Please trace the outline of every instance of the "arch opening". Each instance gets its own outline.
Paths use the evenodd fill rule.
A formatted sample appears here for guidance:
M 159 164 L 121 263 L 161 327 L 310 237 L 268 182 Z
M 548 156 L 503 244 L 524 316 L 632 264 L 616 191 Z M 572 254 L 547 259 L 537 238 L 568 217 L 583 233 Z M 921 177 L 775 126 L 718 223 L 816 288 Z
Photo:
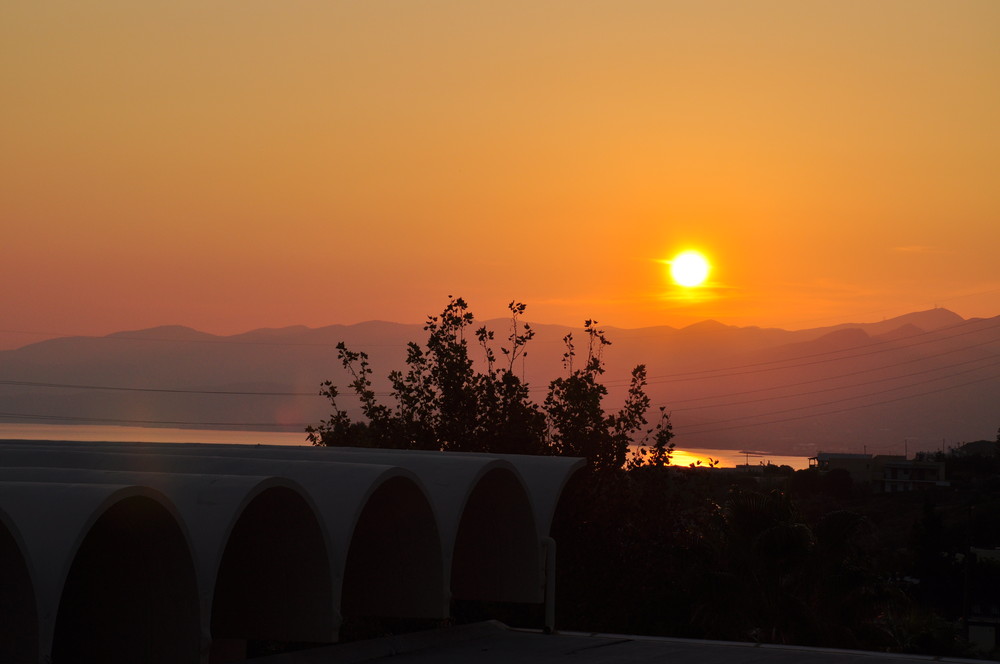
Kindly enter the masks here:
M 410 480 L 400 476 L 385 481 L 369 498 L 355 526 L 345 566 L 341 606 L 344 617 L 427 618 L 444 618 L 448 612 L 439 532 L 432 508 L 422 491 Z
M 172 514 L 156 500 L 142 496 L 132 496 L 115 503 L 95 522 L 80 545 L 66 579 L 59 604 L 53 646 L 53 662 L 96 663 L 129 663 L 139 661 L 161 664 L 199 661 L 200 651 L 199 605 L 195 570 L 186 538 Z
M 511 471 L 496 467 L 482 477 L 469 497 L 462 515 L 454 547 L 451 575 L 452 594 L 454 599 L 534 603 L 543 601 L 542 555 L 530 502 L 522 484 Z
M 21 551 L 13 535 L 0 520 L 0 662 L 9 662 L 18 664 L 39 661 L 38 638 L 39 634 L 37 608 L 29 570 Z
M 299 493 L 287 487 L 273 487 L 262 492 L 245 507 L 230 534 L 219 568 L 212 605 L 211 626 L 213 641 L 276 641 L 284 643 L 324 643 L 334 641 L 336 626 L 330 565 L 323 533 L 313 509 Z

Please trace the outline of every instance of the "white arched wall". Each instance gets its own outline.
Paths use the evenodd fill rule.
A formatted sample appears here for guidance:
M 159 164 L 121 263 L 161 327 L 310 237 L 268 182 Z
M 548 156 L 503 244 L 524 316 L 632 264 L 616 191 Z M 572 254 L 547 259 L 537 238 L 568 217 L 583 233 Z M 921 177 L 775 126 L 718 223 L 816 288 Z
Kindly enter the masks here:
M 427 491 L 418 477 L 407 469 L 389 465 L 329 461 L 320 456 L 313 461 L 294 459 L 210 455 L 218 446 L 178 446 L 193 454 L 152 454 L 143 446 L 119 445 L 93 447 L 81 444 L 55 454 L 47 450 L 31 446 L 5 450 L 4 460 L 8 466 L 47 464 L 59 466 L 69 465 L 89 471 L 112 469 L 126 473 L 146 473 L 155 470 L 157 476 L 185 475 L 208 476 L 218 473 L 242 474 L 271 473 L 295 478 L 314 503 L 328 537 L 331 571 L 335 592 L 335 604 L 339 606 L 344 567 L 356 524 L 368 499 L 384 482 L 397 477 L 406 478 L 415 486 L 419 499 L 426 503 Z M 442 580 L 433 600 L 434 609 L 419 617 L 448 617 L 447 565 L 442 555 L 437 555 L 433 578 Z M 431 506 L 429 518 L 413 522 L 427 525 L 428 533 L 439 540 L 438 549 L 444 550 L 438 525 L 439 516 Z M 335 640 L 338 619 L 328 640 Z M 250 451 L 261 449 L 251 446 Z
M 301 493 L 287 486 L 271 486 L 256 494 L 243 508 L 228 537 L 215 579 L 211 615 L 211 633 L 215 639 L 266 640 L 290 642 L 326 642 L 334 640 L 330 627 L 337 622 L 333 598 L 334 592 L 324 531 L 313 508 Z
M 448 603 L 440 533 L 433 509 L 425 494 L 413 479 L 397 475 L 382 482 L 367 498 L 357 516 L 345 565 L 341 604 L 344 616 L 439 618 L 448 616 Z
M 412 617 L 446 617 L 451 595 L 465 599 L 512 601 L 542 601 L 542 543 L 562 485 L 583 460 L 571 459 L 339 448 L 0 441 L 0 510 L 22 500 L 14 495 L 40 491 L 34 512 L 53 512 L 56 518 L 46 526 L 30 525 L 22 536 L 27 567 L 34 573 L 36 557 L 44 558 L 35 588 L 41 658 L 51 647 L 54 620 L 52 594 L 62 581 L 36 542 L 53 537 L 48 527 L 58 525 L 64 534 L 88 521 L 77 514 L 96 496 L 116 491 L 154 491 L 148 497 L 173 516 L 193 552 L 201 630 L 200 659 L 207 661 L 213 624 L 217 636 L 315 642 L 335 641 L 343 614 Z M 274 513 L 292 514 L 285 537 L 301 538 L 313 556 L 294 560 L 272 550 L 274 574 L 290 567 L 309 571 L 283 585 L 306 598 L 312 620 L 256 619 L 236 609 L 257 597 L 276 597 L 277 585 L 248 589 L 245 568 L 257 564 L 249 551 L 269 531 L 280 527 Z M 31 510 L 13 508 L 8 515 L 10 533 L 32 520 Z M 66 485 L 91 498 L 67 504 Z M 320 582 L 304 588 L 305 577 Z M 381 562 L 382 575 L 368 560 Z
M 263 493 L 286 492 L 284 520 L 278 523 L 271 517 L 270 529 L 283 535 L 287 548 L 303 552 L 298 555 L 273 546 L 259 537 L 254 543 L 261 551 L 256 560 L 257 567 L 289 580 L 284 563 L 296 562 L 294 577 L 297 583 L 286 585 L 286 593 L 270 593 L 270 608 L 261 611 L 270 615 L 280 614 L 282 627 L 257 620 L 257 631 L 250 626 L 240 629 L 241 639 L 324 642 L 336 641 L 337 607 L 327 546 L 328 536 L 320 523 L 310 498 L 298 484 L 284 478 L 229 475 L 203 475 L 63 468 L 24 467 L 20 468 L 0 468 L 0 483 L 20 479 L 38 483 L 76 483 L 104 485 L 140 484 L 161 491 L 175 505 L 181 520 L 190 528 L 198 580 L 203 651 L 207 654 L 212 636 L 211 623 L 218 574 L 222 571 L 232 572 L 233 566 L 246 557 L 233 554 L 229 567 L 223 564 L 224 553 L 230 545 L 231 532 L 242 522 L 242 534 L 252 525 L 257 532 L 268 531 L 267 527 L 253 526 L 263 518 L 260 508 L 251 509 L 251 516 L 244 513 Z M 308 595 L 297 597 L 292 592 L 304 589 L 307 570 L 310 575 Z M 314 568 L 321 561 L 323 569 Z
M 0 504 L 21 533 L 24 549 L 32 571 L 38 618 L 38 657 L 42 662 L 136 661 L 136 654 L 128 649 L 140 645 L 128 636 L 141 633 L 143 648 L 156 644 L 176 661 L 198 662 L 200 647 L 198 592 L 188 535 L 171 502 L 163 494 L 147 487 L 46 482 L 0 482 Z M 123 610 L 105 609 L 104 602 L 91 613 L 108 615 L 108 620 L 92 626 L 91 634 L 100 634 L 103 642 L 120 642 L 125 646 L 114 653 L 103 652 L 96 638 L 85 638 L 73 616 L 87 616 L 87 595 L 84 578 L 99 579 L 115 574 L 113 562 L 119 562 L 122 576 L 145 590 L 143 598 L 119 596 L 114 604 Z M 170 584 L 142 584 L 151 568 Z M 134 559 L 152 566 L 143 571 L 129 562 Z M 106 555 L 115 550 L 127 552 L 129 559 Z M 171 617 L 158 613 L 157 606 L 170 607 Z M 66 644 L 73 644 L 75 654 L 68 656 Z
M 444 543 L 445 565 L 450 577 L 455 568 L 451 559 L 467 501 L 480 478 L 497 468 L 504 468 L 510 471 L 525 494 L 523 501 L 519 495 L 510 498 L 523 508 L 519 518 L 493 522 L 498 529 L 512 539 L 516 530 L 520 535 L 505 544 L 507 549 L 513 541 L 520 542 L 522 555 L 529 548 L 521 518 L 531 520 L 537 534 L 533 545 L 537 553 L 537 562 L 530 583 L 523 576 L 518 584 L 478 583 L 475 599 L 498 601 L 541 602 L 543 591 L 541 575 L 544 568 L 541 541 L 547 536 L 562 488 L 570 476 L 585 464 L 583 459 L 573 458 L 467 453 L 446 454 L 433 451 L 407 451 L 387 449 L 347 448 L 284 448 L 256 446 L 213 445 L 198 448 L 212 447 L 211 454 L 268 458 L 319 458 L 346 462 L 373 461 L 407 468 L 423 481 L 438 518 Z M 190 446 L 172 446 L 172 452 L 179 454 Z M 459 593 L 464 598 L 471 587 L 466 582 Z M 495 579 L 502 570 L 498 570 L 489 577 Z M 524 562 L 528 556 L 523 555 L 515 559 Z M 460 576 L 465 567 L 459 565 Z
M 543 551 L 536 533 L 535 520 L 525 488 L 513 469 L 494 467 L 485 472 L 472 488 L 463 506 L 461 521 L 454 542 L 451 571 L 451 589 L 454 598 L 512 602 L 542 602 L 544 598 Z
M 38 613 L 31 571 L 25 558 L 21 535 L 19 531 L 5 512 L 0 509 L 0 662 L 9 662 L 15 664 L 28 664 L 39 660 L 38 644 L 39 638 Z
M 161 498 L 144 492 L 115 496 L 90 526 L 75 553 L 62 588 L 52 636 L 52 664 L 104 664 L 142 662 L 157 664 L 193 663 L 201 660 L 201 629 L 196 574 L 187 539 L 175 516 Z

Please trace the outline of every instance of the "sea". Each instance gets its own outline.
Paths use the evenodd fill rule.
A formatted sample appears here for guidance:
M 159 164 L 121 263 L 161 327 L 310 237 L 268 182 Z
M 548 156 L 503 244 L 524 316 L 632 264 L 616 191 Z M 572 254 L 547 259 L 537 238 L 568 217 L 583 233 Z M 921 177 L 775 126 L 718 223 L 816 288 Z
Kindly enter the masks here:
M 49 440 L 73 442 L 96 442 L 204 443 L 211 444 L 263 444 L 267 445 L 308 446 L 305 434 L 300 431 L 263 431 L 142 427 L 131 426 L 0 423 L 0 440 Z M 720 468 L 732 468 L 744 465 L 787 465 L 797 470 L 808 467 L 808 457 L 771 454 L 765 451 L 689 448 L 679 446 L 673 453 L 673 464 L 686 466 L 700 462 L 703 467 L 714 463 Z

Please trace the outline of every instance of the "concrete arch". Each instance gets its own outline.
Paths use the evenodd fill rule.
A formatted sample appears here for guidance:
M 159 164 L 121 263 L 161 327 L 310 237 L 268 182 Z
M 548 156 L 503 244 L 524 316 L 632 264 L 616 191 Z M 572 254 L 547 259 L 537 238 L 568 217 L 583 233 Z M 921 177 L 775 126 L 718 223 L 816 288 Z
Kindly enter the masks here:
M 217 509 L 222 499 L 216 487 L 239 476 L 259 479 L 261 475 L 269 474 L 293 478 L 316 505 L 327 539 L 335 591 L 334 607 L 340 607 L 342 586 L 348 553 L 359 517 L 370 496 L 389 479 L 401 477 L 412 484 L 418 494 L 413 505 L 428 505 L 427 492 L 422 481 L 410 470 L 383 463 L 363 463 L 363 456 L 345 461 L 310 448 L 274 448 L 247 446 L 124 444 L 72 444 L 51 454 L 53 445 L 41 445 L 0 443 L 5 452 L 4 459 L 12 475 L 45 465 L 53 472 L 60 468 L 98 474 L 107 473 L 116 481 L 144 482 L 153 476 L 182 478 L 202 476 L 200 496 L 207 494 L 208 510 Z M 427 602 L 436 606 L 433 617 L 447 617 L 448 607 L 447 597 L 446 565 L 440 560 L 434 575 L 441 583 Z M 219 538 L 222 528 L 206 529 L 203 517 L 190 520 L 196 546 L 204 551 L 206 541 Z M 339 616 L 328 628 L 326 638 L 317 641 L 336 641 L 340 622 Z M 177 494 L 179 504 L 195 508 L 199 505 L 190 501 L 188 491 Z M 433 530 L 440 537 L 439 516 L 431 504 L 429 517 L 434 521 Z M 214 567 L 201 575 L 210 588 L 214 584 Z M 447 548 L 438 541 L 435 549 L 450 551 L 450 542 Z M 162 454 L 155 454 L 150 448 L 162 449 Z
M 213 639 L 270 640 L 289 642 L 324 642 L 333 640 L 331 626 L 336 623 L 330 560 L 324 532 L 314 507 L 304 493 L 285 484 L 266 487 L 247 499 L 230 529 L 217 571 L 212 599 L 211 628 Z
M 187 535 L 166 498 L 150 489 L 126 490 L 115 494 L 94 517 L 77 547 L 63 584 L 52 640 L 52 660 L 54 664 L 65 662 L 160 662 L 164 663 L 199 662 L 201 650 L 200 618 L 196 572 Z
M 243 475 L 217 475 L 141 472 L 125 470 L 97 470 L 88 468 L 26 467 L 0 468 L 0 487 L 12 480 L 30 481 L 36 487 L 86 484 L 99 491 L 113 485 L 141 485 L 162 492 L 176 508 L 178 516 L 189 534 L 199 581 L 199 592 L 201 604 L 203 648 L 207 651 L 212 640 L 210 625 L 213 595 L 220 564 L 230 533 L 248 504 L 262 492 L 278 487 L 285 488 L 303 497 L 312 512 L 317 512 L 310 496 L 296 483 L 284 478 Z M 336 640 L 336 619 L 332 618 L 321 631 L 314 632 L 308 640 L 318 642 L 332 642 Z M 326 583 L 327 603 L 316 615 L 334 616 L 336 607 L 331 583 Z M 310 546 L 311 550 L 322 551 L 327 579 L 331 576 L 333 567 L 326 558 L 327 534 L 324 528 L 321 546 Z M 30 505 L 31 500 L 17 500 L 18 505 Z M 52 507 L 63 510 L 64 506 L 57 501 Z M 54 590 L 57 601 L 60 588 Z
M 39 661 L 39 633 L 38 612 L 31 572 L 25 554 L 20 534 L 6 513 L 0 510 L 0 662 L 9 662 L 13 664 L 23 664 Z
M 370 494 L 356 520 L 345 565 L 340 607 L 344 616 L 364 616 L 426 618 L 440 618 L 448 615 L 448 600 L 445 588 L 442 544 L 435 514 L 423 490 L 412 478 L 396 475 L 385 480 Z
M 539 538 L 547 538 L 563 489 L 575 473 L 586 466 L 586 459 L 577 457 L 535 456 L 501 454 L 495 455 L 488 455 L 481 453 L 467 453 L 476 456 L 487 456 L 506 461 L 515 467 L 528 490 L 529 497 L 535 513 Z
M 154 563 L 177 577 L 178 566 L 193 562 L 196 580 L 194 609 L 186 600 L 174 604 L 183 624 L 200 615 L 200 655 L 203 661 L 213 657 L 212 642 L 224 638 L 318 643 L 336 641 L 344 617 L 400 618 L 447 618 L 453 593 L 458 599 L 542 602 L 542 549 L 561 486 L 584 460 L 505 455 L 242 445 L 181 445 L 134 443 L 61 443 L 57 441 L 0 441 L 0 518 L 0 562 L 15 550 L 3 536 L 3 525 L 13 537 L 30 575 L 37 611 L 37 661 L 48 662 L 55 642 L 57 663 L 67 659 L 69 651 L 96 652 L 94 641 L 69 632 L 66 625 L 85 624 L 88 614 L 76 606 L 98 591 L 101 576 L 112 577 L 114 570 L 100 566 L 90 547 L 114 557 L 114 525 L 129 521 L 112 508 L 122 500 L 165 536 L 177 555 Z M 125 643 L 134 650 L 156 641 L 163 620 L 138 624 L 132 632 L 146 635 Z M 187 661 L 191 640 L 186 631 L 164 661 Z M 136 616 L 116 614 L 104 622 L 138 620 Z M 141 545 L 130 542 L 135 559 L 147 556 Z M 267 612 L 294 597 L 290 610 Z M 80 581 L 84 564 L 97 581 Z M 121 662 L 145 659 L 133 653 L 121 655 Z M 153 585 L 145 591 L 152 597 L 167 590 Z M 73 653 L 72 662 L 99 658 Z M 105 595 L 105 604 L 123 599 Z M 303 546 L 280 547 L 294 540 Z
M 543 598 L 543 556 L 536 530 L 535 516 L 525 487 L 514 470 L 502 467 L 494 467 L 487 471 L 477 482 L 468 495 L 454 543 L 451 572 L 451 588 L 454 598 L 514 602 L 540 602 Z

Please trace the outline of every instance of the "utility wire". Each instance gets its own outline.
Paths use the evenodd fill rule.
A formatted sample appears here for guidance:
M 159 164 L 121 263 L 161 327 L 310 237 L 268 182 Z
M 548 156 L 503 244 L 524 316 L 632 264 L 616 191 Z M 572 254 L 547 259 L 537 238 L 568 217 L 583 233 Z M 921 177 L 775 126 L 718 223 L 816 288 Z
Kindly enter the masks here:
M 1000 326 L 998 325 L 978 330 L 972 330 L 940 339 L 925 340 L 917 343 L 874 350 L 869 352 L 777 367 L 755 371 L 734 371 L 738 369 L 792 361 L 798 359 L 838 354 L 861 348 L 890 343 L 895 340 L 887 340 L 864 346 L 860 346 L 793 358 L 720 369 L 678 373 L 647 379 L 647 385 L 656 385 L 674 383 L 683 383 L 696 380 L 724 378 L 742 375 L 751 375 L 768 371 L 787 370 L 881 353 L 894 350 L 905 350 L 914 346 L 940 341 L 948 340 Z M 917 362 L 1000 342 L 1000 339 L 989 339 L 982 342 L 881 366 L 834 376 L 746 391 L 697 398 L 672 402 L 677 403 L 705 400 L 780 389 L 837 379 Z M 625 387 L 627 383 L 622 378 L 603 382 L 609 389 Z M 695 375 L 712 371 L 727 372 L 709 376 L 699 376 Z M 533 391 L 546 388 L 528 388 Z M 921 334 L 931 334 L 935 332 Z
M 754 399 L 696 406 L 690 406 L 671 409 L 676 412 L 712 408 L 718 408 L 794 398 L 802 396 L 825 393 L 848 389 L 853 389 L 893 381 L 981 362 L 979 358 L 941 367 L 934 367 L 929 369 L 862 382 L 787 395 L 779 395 Z M 1000 365 L 1000 360 L 991 363 L 979 365 L 969 371 L 973 371 Z M 783 387 L 800 386 L 804 384 L 836 380 L 834 378 L 807 381 Z M 963 374 L 968 372 L 960 372 L 952 375 L 932 379 L 937 380 Z M 867 370 L 846 375 L 855 375 L 861 373 L 866 373 L 875 370 Z M 766 388 L 766 390 L 773 390 L 779 388 Z M 671 401 L 672 405 L 679 402 Z
M 74 384 L 54 383 L 8 380 L 0 380 L 0 385 L 35 387 L 112 391 L 161 393 L 207 395 L 263 396 L 313 397 L 322 395 L 318 392 L 282 392 L 278 391 L 268 392 L 235 391 L 219 390 L 203 390 L 133 387 Z
M 299 428 L 304 429 L 308 424 L 284 424 L 260 422 L 198 422 L 180 421 L 103 418 L 80 416 L 66 416 L 0 412 L 0 418 L 17 419 L 30 419 L 79 422 L 89 422 L 109 424 L 169 425 L 190 427 L 201 426 L 228 427 L 239 427 L 243 428 L 252 427 L 279 428 L 286 429 Z
M 192 390 L 49 383 L 25 381 L 0 381 L 1 385 L 73 389 L 85 389 L 136 392 L 171 393 L 210 395 L 314 397 L 319 393 L 291 392 L 254 392 L 223 390 Z M 270 423 L 221 422 L 195 422 L 54 416 L 12 413 L 0 413 L 0 417 L 14 418 L 132 424 L 194 426 L 283 427 L 289 426 Z M 829 411 L 764 422 L 746 423 L 736 426 L 689 432 L 695 434 L 713 433 L 748 426 L 759 426 L 833 414 L 919 397 L 990 380 L 993 376 L 926 392 Z M 865 346 L 813 354 L 796 358 L 744 365 L 729 368 L 730 376 L 756 372 L 734 370 L 773 365 L 795 360 L 834 355 L 865 347 L 867 352 L 832 359 L 864 356 L 899 348 L 899 344 L 884 350 L 871 350 L 871 346 L 891 343 L 895 340 L 886 340 Z M 820 379 L 744 392 L 700 398 L 702 400 L 791 387 L 856 375 L 944 355 L 992 343 L 994 339 L 985 342 L 943 352 L 927 357 L 917 358 L 873 369 L 868 369 L 826 379 Z M 704 426 L 710 426 L 760 417 L 764 417 L 813 408 L 819 408 L 874 395 L 866 394 L 822 403 L 718 421 Z M 942 368 L 934 368 L 919 372 L 847 386 L 816 390 L 805 394 L 816 394 L 873 384 L 937 371 Z M 945 341 L 977 332 L 987 331 L 999 326 L 987 326 L 944 337 L 934 338 L 902 346 L 907 348 L 937 341 Z M 717 408 L 788 398 L 776 396 L 748 401 L 676 409 L 682 411 L 713 407 Z M 997 363 L 992 363 L 965 371 L 929 380 L 918 384 L 925 384 L 991 367 Z M 943 330 L 956 329 L 979 321 L 967 321 L 958 325 L 913 336 L 940 335 Z M 787 369 L 810 365 L 833 360 L 829 359 L 816 362 L 801 363 L 776 368 Z M 687 372 L 663 376 L 659 378 L 691 376 L 707 372 Z M 911 384 L 880 392 L 893 391 L 915 386 Z M 343 391 L 341 396 L 358 396 L 349 391 Z M 979 360 L 971 360 L 951 366 L 961 366 Z M 392 392 L 378 392 L 376 396 L 389 396 Z M 658 384 L 662 382 L 681 382 L 677 380 L 651 382 L 648 384 Z M 717 378 L 725 375 L 707 376 Z
M 744 369 L 749 369 L 813 358 L 828 358 L 815 361 L 798 363 L 758 370 L 763 371 L 782 370 L 866 356 L 896 350 L 904 350 L 929 343 L 952 340 L 959 337 L 1000 328 L 1000 324 L 979 328 L 944 337 L 928 339 L 908 344 L 901 344 L 895 339 L 879 341 L 869 344 L 831 351 L 827 351 L 795 357 L 723 368 L 674 373 L 650 377 L 649 384 L 659 384 L 669 382 L 680 382 L 672 379 L 685 378 L 689 380 L 699 380 L 757 373 L 759 371 L 740 371 Z M 968 321 L 963 324 L 915 335 L 911 338 L 937 334 L 944 330 L 957 328 L 974 321 Z M 866 352 L 857 353 L 852 355 L 840 355 L 847 352 L 866 348 Z M 700 374 L 724 372 L 717 375 L 694 378 Z M 883 346 L 887 344 L 895 344 L 889 347 L 870 350 L 874 346 Z M 995 342 L 997 340 L 988 340 L 986 344 Z
M 706 424 L 696 425 L 684 432 L 688 435 L 699 435 L 722 432 L 741 428 L 783 423 L 853 411 L 864 408 L 887 404 L 939 393 L 997 379 L 1000 375 L 992 375 L 986 377 L 919 393 L 901 396 L 818 413 L 812 413 L 762 422 L 746 422 L 736 425 L 697 430 L 699 426 L 712 426 L 739 421 L 828 406 L 888 392 L 914 387 L 914 385 L 901 386 L 877 393 L 862 395 L 794 408 L 721 420 Z M 199 422 L 148 420 L 140 420 L 12 413 L 0 413 L 0 418 L 29 419 L 127 424 L 190 426 L 247 427 L 285 428 L 298 427 L 305 428 L 308 424 L 288 424 L 233 422 Z M 984 367 L 978 367 L 951 375 L 926 381 L 922 384 L 969 373 L 979 370 Z
M 131 387 L 7 380 L 0 380 L 0 385 L 32 387 L 137 392 L 206 395 L 309 397 L 321 396 L 319 392 L 297 392 L 275 391 L 262 392 L 227 390 L 199 390 L 172 388 Z M 986 341 L 899 362 L 842 374 L 793 383 L 724 394 L 672 401 L 671 404 L 686 403 L 783 389 L 859 375 L 931 359 L 999 342 L 993 338 Z M 347 388 L 338 387 L 338 396 L 357 397 L 354 393 Z M 685 382 L 679 379 L 670 381 L 648 381 L 647 385 L 662 384 L 670 382 Z M 784 370 L 819 363 L 810 362 L 803 364 L 780 367 Z M 538 392 L 548 390 L 546 386 L 529 387 L 529 391 Z M 769 398 L 744 402 L 748 403 L 785 398 L 780 395 Z M 893 377 L 900 378 L 926 373 L 934 369 Z M 391 391 L 378 391 L 375 395 L 384 397 L 393 395 Z M 625 386 L 610 384 L 618 381 L 605 381 L 605 387 L 615 388 Z M 880 380 L 860 383 L 853 385 L 858 387 L 891 379 Z M 742 375 L 756 373 L 751 371 L 733 373 L 728 375 Z M 961 366 L 978 360 L 971 360 L 951 366 Z M 676 410 L 689 410 L 708 406 L 680 408 Z M 718 404 L 723 406 L 732 404 Z
M 698 430 L 685 429 L 685 434 L 698 435 L 721 432 L 749 427 L 783 423 L 853 411 L 864 408 L 887 404 L 940 393 L 996 379 L 1000 376 L 989 376 L 959 384 L 951 385 L 929 391 L 861 404 L 820 413 L 812 413 L 786 418 L 761 422 L 749 422 L 731 426 Z M 842 399 L 804 407 L 768 413 L 728 419 L 699 425 L 691 425 L 695 429 L 700 426 L 708 426 L 745 419 L 749 419 L 809 408 L 817 408 L 853 399 Z
M 693 398 L 677 400 L 672 400 L 672 403 L 685 403 L 764 392 L 835 380 L 865 374 L 914 363 L 942 357 L 954 353 L 965 351 L 969 349 L 996 343 L 1000 340 L 991 340 L 929 355 L 922 356 L 902 361 L 846 373 L 812 379 L 795 383 L 787 383 L 773 386 Z M 950 366 L 959 366 L 965 363 L 960 363 Z
M 648 377 L 647 384 L 652 385 L 724 378 L 741 375 L 749 375 L 764 372 L 785 370 L 872 355 L 898 350 L 904 350 L 924 344 L 951 340 L 959 337 L 1000 328 L 999 324 L 980 327 L 957 334 L 922 340 L 915 343 L 901 344 L 897 339 L 889 339 L 846 348 L 769 361 L 734 366 L 674 373 Z M 982 320 L 970 320 L 955 325 L 919 333 L 907 338 L 908 340 L 962 328 L 972 324 L 979 324 Z M 605 386 L 611 388 L 621 387 L 628 384 L 629 379 L 623 378 L 604 381 Z M 955 351 L 996 343 L 998 339 L 991 339 L 984 342 L 966 346 Z M 779 366 L 771 366 L 813 358 L 828 358 L 807 362 L 801 362 Z M 865 348 L 866 352 L 849 355 L 842 354 Z M 757 367 L 771 367 L 754 371 L 743 371 L 743 369 L 753 369 Z M 885 348 L 875 348 L 889 344 L 894 344 Z
M 846 402 L 910 388 L 978 371 L 985 367 L 976 367 L 946 376 L 937 377 L 926 381 L 889 388 L 876 392 L 846 397 L 817 404 L 793 407 L 766 413 L 759 413 L 752 415 L 735 417 L 725 420 L 719 420 L 715 423 L 724 423 L 757 417 L 761 417 L 803 410 Z M 1000 378 L 1000 375 L 983 378 L 987 380 L 994 377 Z

